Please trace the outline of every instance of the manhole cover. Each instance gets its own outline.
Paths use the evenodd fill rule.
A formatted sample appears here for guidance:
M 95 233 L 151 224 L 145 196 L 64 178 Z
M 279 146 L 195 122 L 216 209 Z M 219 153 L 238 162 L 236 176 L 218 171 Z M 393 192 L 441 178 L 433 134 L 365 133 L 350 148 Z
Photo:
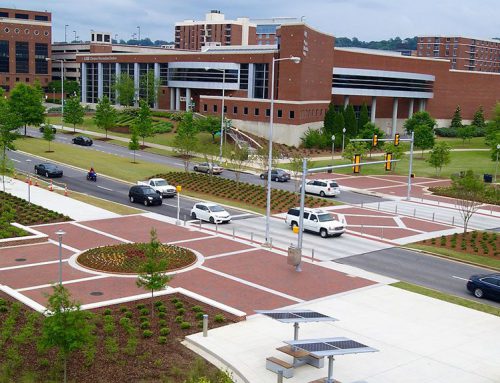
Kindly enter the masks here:
M 18 262 L 23 262 L 27 260 L 24 258 L 16 258 L 15 261 Z
M 90 295 L 95 296 L 102 296 L 103 294 L 102 292 L 98 291 L 93 291 L 95 292 L 91 292 Z

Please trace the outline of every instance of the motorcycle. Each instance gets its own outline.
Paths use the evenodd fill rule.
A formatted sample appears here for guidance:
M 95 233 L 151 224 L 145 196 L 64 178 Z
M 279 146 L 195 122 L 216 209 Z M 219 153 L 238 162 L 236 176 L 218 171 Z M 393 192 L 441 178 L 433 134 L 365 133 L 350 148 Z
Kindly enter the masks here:
M 97 174 L 95 173 L 89 173 L 91 172 L 87 173 L 86 179 L 89 181 L 91 181 L 96 182 L 97 180 Z

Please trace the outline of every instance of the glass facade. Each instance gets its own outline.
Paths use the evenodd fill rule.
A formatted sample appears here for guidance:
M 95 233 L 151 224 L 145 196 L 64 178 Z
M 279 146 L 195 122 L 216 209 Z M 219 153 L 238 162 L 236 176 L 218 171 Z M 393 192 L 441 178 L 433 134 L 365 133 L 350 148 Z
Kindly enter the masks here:
M 9 41 L 4 40 L 0 40 L 0 72 L 3 73 L 8 73 L 9 71 Z
M 29 73 L 29 43 L 27 42 L 16 42 L 16 73 Z
M 115 97 L 114 84 L 115 79 L 116 67 L 114 63 L 102 63 L 103 71 L 103 96 L 107 96 L 112 103 L 116 102 L 115 101 Z
M 35 73 L 38 74 L 48 74 L 48 63 L 46 59 L 48 56 L 48 44 L 40 43 L 35 43 Z
M 86 92 L 86 102 L 91 103 L 98 103 L 98 63 L 87 63 L 86 66 L 86 74 L 87 84 L 85 92 Z
M 210 69 L 206 70 L 203 68 L 170 68 L 169 73 L 169 81 L 184 81 L 195 82 L 218 83 L 222 83 L 224 75 L 222 71 Z M 238 70 L 234 69 L 225 69 L 225 83 L 238 83 Z
M 248 80 L 249 68 L 249 64 L 241 64 L 240 67 L 240 89 L 244 89 L 244 90 L 248 89 Z
M 149 98 L 149 91 L 152 91 L 154 87 L 154 64 L 150 63 L 139 63 L 139 99 L 145 99 Z M 148 83 L 152 79 L 153 84 Z
M 269 98 L 268 97 L 269 73 L 269 64 L 254 64 L 255 71 L 254 82 L 254 98 L 265 99 Z
M 167 86 L 168 82 L 168 64 L 166 63 L 162 63 L 164 64 L 160 64 L 160 85 L 163 86 Z

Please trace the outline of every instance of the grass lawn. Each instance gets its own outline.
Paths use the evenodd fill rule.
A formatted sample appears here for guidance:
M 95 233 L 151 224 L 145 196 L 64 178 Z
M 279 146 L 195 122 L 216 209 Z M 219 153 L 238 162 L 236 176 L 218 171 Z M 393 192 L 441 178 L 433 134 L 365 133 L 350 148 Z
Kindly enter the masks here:
M 446 142 L 454 149 L 473 149 L 477 148 L 484 149 L 490 149 L 485 143 L 484 137 L 473 137 L 470 141 L 465 139 L 465 143 L 461 138 L 441 137 L 436 137 L 436 143 L 441 142 Z
M 495 307 L 485 304 L 477 302 L 464 298 L 462 298 L 423 287 L 405 282 L 397 282 L 390 285 L 392 286 L 416 293 L 437 299 L 459 305 L 479 311 L 498 316 L 500 316 L 500 308 Z
M 405 245 L 406 247 L 438 254 L 447 257 L 460 261 L 464 261 L 472 263 L 486 267 L 492 268 L 500 270 L 500 259 L 492 259 L 487 257 L 483 257 L 471 254 L 455 251 L 451 249 L 443 248 L 437 246 L 418 244 L 408 244 L 410 245 Z
M 80 201 L 109 211 L 117 214 L 122 215 L 139 214 L 144 212 L 138 209 L 132 208 L 128 206 L 116 203 L 106 200 L 99 198 L 94 197 L 89 195 L 70 191 L 69 193 L 69 197 Z

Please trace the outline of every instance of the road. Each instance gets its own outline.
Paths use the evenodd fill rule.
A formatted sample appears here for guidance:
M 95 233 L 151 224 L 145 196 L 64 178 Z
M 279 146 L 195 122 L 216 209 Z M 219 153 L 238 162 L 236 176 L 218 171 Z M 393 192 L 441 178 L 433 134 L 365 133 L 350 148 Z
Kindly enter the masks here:
M 474 274 L 491 273 L 491 270 L 437 257 L 427 255 L 414 251 L 398 248 L 389 248 L 358 255 L 336 259 L 335 262 L 349 265 L 411 283 L 423 286 L 432 289 L 457 296 L 498 307 L 500 307 L 500 302 L 489 300 L 479 299 L 475 297 L 467 291 L 465 285 L 468 278 Z

